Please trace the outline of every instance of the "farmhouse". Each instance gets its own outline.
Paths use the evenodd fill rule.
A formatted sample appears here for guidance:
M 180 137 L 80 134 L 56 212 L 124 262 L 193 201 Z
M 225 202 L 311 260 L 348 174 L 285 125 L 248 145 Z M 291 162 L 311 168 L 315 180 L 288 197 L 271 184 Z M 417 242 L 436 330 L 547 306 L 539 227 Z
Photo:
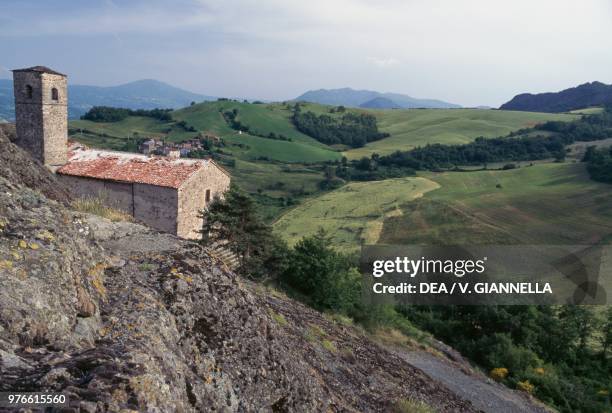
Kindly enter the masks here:
M 75 143 L 67 144 L 67 76 L 42 66 L 13 70 L 17 137 L 16 143 L 53 171 L 69 185 L 75 195 L 81 197 L 101 197 L 108 205 L 122 210 L 152 227 L 185 238 L 198 238 L 202 223 L 199 212 L 207 207 L 215 196 L 221 196 L 230 186 L 230 175 L 211 160 L 193 160 L 91 149 Z

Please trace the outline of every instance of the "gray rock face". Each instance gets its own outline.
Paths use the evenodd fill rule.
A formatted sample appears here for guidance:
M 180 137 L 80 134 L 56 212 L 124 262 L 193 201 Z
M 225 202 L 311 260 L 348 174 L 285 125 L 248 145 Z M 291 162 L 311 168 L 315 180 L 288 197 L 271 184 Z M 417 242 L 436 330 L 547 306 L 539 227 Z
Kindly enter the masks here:
M 3 218 L 0 242 L 0 312 L 1 390 L 50 390 L 67 392 L 76 401 L 89 401 L 102 410 L 132 409 L 154 411 L 225 410 L 229 411 L 260 410 L 281 403 L 295 410 L 325 410 L 329 402 L 325 389 L 316 383 L 304 362 L 292 360 L 286 347 L 277 338 L 276 327 L 234 275 L 219 268 L 201 247 L 159 234 L 134 224 L 116 224 L 70 212 L 29 189 L 14 186 L 0 177 L 0 214 Z
M 48 391 L 68 393 L 73 411 L 95 412 L 132 410 L 156 412 L 224 411 L 235 412 L 385 411 L 400 398 L 418 398 L 443 411 L 473 411 L 472 406 L 354 329 L 327 320 L 323 315 L 285 298 L 267 296 L 260 289 L 237 278 L 201 246 L 130 223 L 112 223 L 104 219 L 74 212 L 24 184 L 8 180 L 5 173 L 0 179 L 0 391 Z M 323 332 L 331 345 L 307 337 L 310 328 Z

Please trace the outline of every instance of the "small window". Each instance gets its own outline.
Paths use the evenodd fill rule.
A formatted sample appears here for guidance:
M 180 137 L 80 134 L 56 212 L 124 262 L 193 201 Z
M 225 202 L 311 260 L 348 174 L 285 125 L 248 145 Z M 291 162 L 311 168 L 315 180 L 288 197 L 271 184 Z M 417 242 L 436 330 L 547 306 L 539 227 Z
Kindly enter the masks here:
M 51 92 L 51 96 L 52 100 L 58 101 L 59 99 L 58 92 L 57 88 L 52 88 Z
M 210 189 L 206 189 L 205 200 L 207 204 L 210 200 L 210 196 L 211 192 Z
M 33 90 L 32 86 L 28 85 L 26 85 L 26 95 L 28 99 L 31 99 L 33 96 Z

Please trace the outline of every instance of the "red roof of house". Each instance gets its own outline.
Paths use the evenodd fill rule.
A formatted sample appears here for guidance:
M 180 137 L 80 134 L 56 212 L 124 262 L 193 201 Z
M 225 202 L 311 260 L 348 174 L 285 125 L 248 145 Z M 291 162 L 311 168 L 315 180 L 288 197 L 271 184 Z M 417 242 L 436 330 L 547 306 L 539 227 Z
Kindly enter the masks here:
M 139 183 L 165 187 L 178 188 L 194 173 L 199 169 L 215 165 L 208 160 L 198 160 L 176 159 L 161 157 L 150 157 L 138 154 L 90 149 L 77 145 L 70 148 L 68 162 L 56 171 L 60 174 L 131 183 Z

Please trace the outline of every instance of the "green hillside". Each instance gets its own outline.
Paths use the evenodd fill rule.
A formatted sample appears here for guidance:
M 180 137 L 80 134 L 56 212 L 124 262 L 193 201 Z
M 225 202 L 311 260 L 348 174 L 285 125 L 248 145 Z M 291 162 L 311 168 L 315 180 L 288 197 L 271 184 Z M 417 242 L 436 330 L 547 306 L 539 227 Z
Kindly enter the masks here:
M 369 110 L 377 116 L 379 131 L 389 133 L 391 137 L 371 143 L 362 148 L 348 150 L 344 154 L 350 159 L 356 159 L 376 153 L 383 155 L 391 153 L 397 150 L 408 150 L 418 146 L 423 146 L 429 143 L 458 144 L 469 143 L 479 136 L 490 137 L 503 136 L 513 131 L 550 120 L 569 121 L 575 119 L 576 115 L 493 110 L 468 109 L 415 109 L 411 110 Z
M 155 119 L 143 117 L 129 117 L 119 122 L 103 123 L 78 120 L 70 123 L 73 137 L 88 144 L 120 149 L 128 138 L 133 137 L 135 133 L 141 137 L 165 137 L 171 141 L 182 141 L 206 132 L 222 136 L 230 145 L 223 150 L 243 160 L 255 160 L 262 157 L 283 162 L 318 162 L 338 159 L 342 156 L 334 149 L 298 131 L 291 122 L 291 105 L 280 104 L 256 104 L 231 101 L 217 101 L 197 104 L 171 112 L 174 122 L 162 122 Z M 347 150 L 344 154 L 351 160 L 376 153 L 383 155 L 398 150 L 405 150 L 430 143 L 467 143 L 479 136 L 494 137 L 501 136 L 518 129 L 531 126 L 549 120 L 572 120 L 578 115 L 467 109 L 414 109 L 410 110 L 367 110 L 377 116 L 379 131 L 390 133 L 390 137 L 369 144 L 365 147 Z M 223 112 L 237 110 L 237 120 L 249 127 L 249 133 L 239 133 L 230 127 L 223 116 Z M 302 110 L 336 117 L 342 114 L 332 112 L 333 107 L 309 103 L 302 105 Z M 184 121 L 190 127 L 194 127 L 197 132 L 188 132 L 175 121 Z M 287 137 L 291 141 L 266 138 L 270 134 Z M 346 109 L 352 111 L 366 112 L 360 109 Z
M 374 242 L 391 244 L 498 243 L 562 243 L 595 243 L 602 240 L 612 241 L 612 193 L 607 186 L 590 180 L 582 164 L 565 164 L 549 163 L 505 171 L 425 173 L 418 178 L 412 178 L 353 184 L 311 200 L 286 213 L 275 224 L 275 230 L 291 243 L 302 235 L 314 233 L 320 225 L 330 232 L 336 244 L 344 249 L 355 250 L 363 242 Z
M 155 138 L 163 138 L 170 141 L 178 142 L 195 137 L 198 134 L 194 132 L 188 132 L 174 122 L 164 122 L 148 117 L 130 116 L 125 119 L 118 122 L 94 122 L 86 120 L 80 120 L 70 121 L 69 126 L 70 137 L 81 142 L 91 146 L 109 149 L 122 150 L 127 140 L 140 137 Z
M 335 248 L 350 251 L 354 250 L 362 243 L 376 243 L 385 219 L 401 212 L 400 208 L 407 203 L 438 187 L 436 183 L 428 179 L 417 177 L 403 178 L 369 182 L 355 182 L 333 191 L 307 201 L 283 215 L 274 225 L 274 229 L 292 245 L 304 236 L 315 234 L 319 228 L 324 228 L 333 238 L 333 244 Z
M 168 140 L 178 142 L 194 137 L 201 133 L 212 133 L 221 137 L 229 144 L 222 150 L 244 160 L 255 160 L 262 157 L 281 162 L 321 162 L 340 158 L 341 154 L 311 138 L 298 132 L 289 121 L 290 111 L 280 104 L 276 105 L 250 104 L 231 101 L 217 101 L 197 104 L 172 112 L 173 122 L 163 122 L 152 118 L 131 116 L 119 122 L 104 123 L 81 120 L 70 122 L 71 137 L 87 144 L 114 149 L 121 149 L 126 141 L 134 136 L 159 138 L 164 137 Z M 246 133 L 241 134 L 231 128 L 224 119 L 222 113 L 234 109 L 238 109 L 238 119 L 257 135 L 282 134 L 292 141 L 270 139 Z M 176 122 L 185 121 L 188 126 L 196 128 L 196 132 L 188 132 Z

